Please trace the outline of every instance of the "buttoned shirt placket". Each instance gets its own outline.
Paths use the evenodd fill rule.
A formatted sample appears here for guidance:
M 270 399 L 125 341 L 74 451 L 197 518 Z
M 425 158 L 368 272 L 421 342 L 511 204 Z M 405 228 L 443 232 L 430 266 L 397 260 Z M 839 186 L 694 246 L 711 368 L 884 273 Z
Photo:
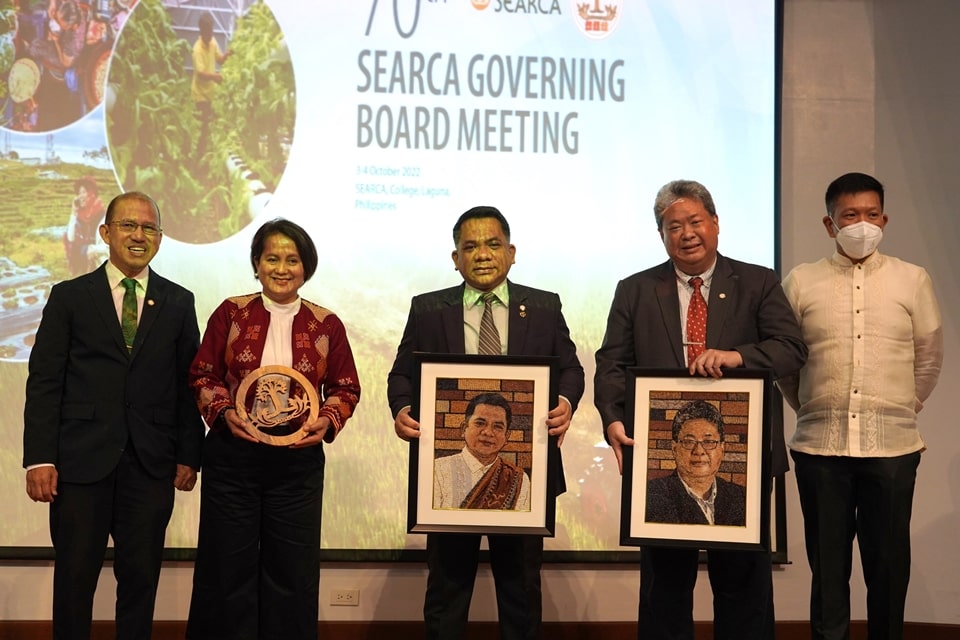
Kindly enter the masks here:
M 865 328 L 866 328 L 865 285 L 866 271 L 862 263 L 854 266 L 852 270 L 851 285 L 851 299 L 853 303 L 853 309 L 852 320 L 853 324 L 852 359 L 853 365 L 849 393 L 848 425 L 847 444 L 849 455 L 857 457 L 861 456 L 861 428 L 862 390 L 865 374 L 864 362 L 866 337 Z

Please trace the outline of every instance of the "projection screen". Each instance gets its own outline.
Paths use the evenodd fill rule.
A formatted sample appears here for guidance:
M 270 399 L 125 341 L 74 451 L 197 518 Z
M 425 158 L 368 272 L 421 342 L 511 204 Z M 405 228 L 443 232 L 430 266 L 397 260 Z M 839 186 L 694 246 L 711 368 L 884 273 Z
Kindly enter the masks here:
M 713 193 L 720 219 L 722 254 L 774 267 L 776 215 L 777 0 L 364 0 L 346 2 L 286 0 L 96 0 L 80 5 L 81 23 L 53 26 L 48 0 L 0 0 L 0 81 L 2 156 L 0 163 L 0 493 L 0 546 L 6 556 L 46 555 L 48 509 L 25 496 L 22 462 L 23 389 L 33 336 L 51 284 L 97 267 L 107 256 L 101 241 L 84 237 L 93 196 L 105 203 L 123 190 L 144 190 L 159 202 L 165 235 L 153 269 L 195 291 L 200 328 L 223 297 L 259 291 L 247 257 L 256 227 L 274 217 L 288 217 L 306 227 L 321 252 L 319 269 L 300 294 L 338 313 L 347 327 L 364 390 L 357 412 L 327 451 L 322 548 L 400 556 L 424 546 L 424 536 L 405 534 L 409 446 L 395 436 L 386 398 L 386 380 L 413 295 L 460 283 L 451 260 L 453 224 L 460 213 L 477 204 L 497 206 L 509 220 L 518 255 L 509 277 L 517 282 L 558 292 L 587 377 L 587 390 L 562 447 L 568 492 L 557 500 L 556 536 L 546 541 L 548 551 L 618 551 L 620 478 L 592 402 L 594 361 L 617 280 L 667 259 L 651 213 L 655 191 L 667 181 L 686 177 L 703 182 Z M 208 109 L 194 104 L 192 54 L 201 14 L 212 15 L 218 48 L 228 54 Z M 167 546 L 187 550 L 196 544 L 200 490 L 178 494 Z M 74 57 L 66 61 L 51 52 L 49 42 L 70 37 Z

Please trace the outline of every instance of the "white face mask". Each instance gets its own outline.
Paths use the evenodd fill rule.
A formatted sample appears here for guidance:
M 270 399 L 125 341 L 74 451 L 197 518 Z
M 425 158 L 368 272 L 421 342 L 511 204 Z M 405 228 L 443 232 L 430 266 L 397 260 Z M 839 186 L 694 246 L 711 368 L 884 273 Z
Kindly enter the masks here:
M 863 221 L 840 228 L 836 224 L 831 217 L 831 221 L 836 229 L 836 240 L 846 256 L 854 260 L 860 260 L 872 254 L 877 248 L 882 239 L 883 233 L 880 227 L 869 222 Z

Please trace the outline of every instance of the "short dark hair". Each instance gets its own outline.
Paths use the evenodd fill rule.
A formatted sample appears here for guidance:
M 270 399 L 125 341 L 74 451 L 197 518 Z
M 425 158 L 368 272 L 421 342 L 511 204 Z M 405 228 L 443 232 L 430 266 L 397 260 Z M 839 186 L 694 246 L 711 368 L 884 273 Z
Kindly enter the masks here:
M 878 194 L 882 212 L 884 204 L 884 189 L 881 183 L 875 178 L 867 174 L 855 172 L 851 172 L 840 176 L 830 183 L 825 194 L 825 202 L 827 213 L 832 217 L 838 201 L 841 196 L 866 192 L 874 192 Z
M 461 233 L 461 226 L 468 220 L 472 219 L 493 218 L 498 221 L 507 240 L 509 243 L 510 237 L 510 229 L 509 224 L 504 216 L 497 208 L 490 206 L 476 206 L 463 213 L 458 219 L 453 228 L 453 238 L 455 246 L 458 245 Z
M 505 409 L 507 426 L 509 428 L 512 422 L 512 410 L 508 401 L 501 394 L 489 392 L 491 393 L 483 393 L 473 397 L 468 404 L 464 418 L 465 422 L 469 422 L 470 417 L 473 415 L 478 405 L 489 405 Z
M 251 243 L 250 259 L 255 275 L 257 271 L 257 264 L 263 252 L 266 240 L 271 236 L 277 234 L 283 235 L 291 239 L 296 246 L 304 269 L 304 281 L 308 281 L 314 274 L 318 265 L 318 255 L 316 247 L 309 235 L 301 226 L 289 220 L 282 218 L 276 218 L 263 224 L 256 232 Z
M 212 32 L 214 25 L 214 19 L 211 13 L 205 12 L 200 15 L 198 19 L 198 27 L 201 32 L 205 30 Z
M 115 209 L 119 202 L 126 200 L 138 200 L 146 202 L 150 205 L 156 214 L 158 226 L 162 226 L 159 208 L 155 201 L 149 196 L 142 192 L 136 191 L 130 191 L 121 194 L 113 198 L 108 205 L 105 214 L 104 223 L 109 224 L 113 221 Z
M 699 182 L 688 180 L 675 180 L 664 185 L 657 193 L 653 209 L 658 230 L 662 228 L 662 221 L 664 213 L 673 203 L 682 198 L 690 198 L 700 201 L 712 218 L 717 216 L 715 205 L 709 190 Z
M 702 400 L 693 400 L 681 407 L 674 416 L 672 426 L 672 437 L 674 441 L 678 441 L 680 431 L 683 425 L 689 421 L 696 419 L 703 419 L 713 424 L 717 427 L 721 441 L 723 439 L 724 431 L 724 425 L 722 416 L 719 410 L 712 404 Z

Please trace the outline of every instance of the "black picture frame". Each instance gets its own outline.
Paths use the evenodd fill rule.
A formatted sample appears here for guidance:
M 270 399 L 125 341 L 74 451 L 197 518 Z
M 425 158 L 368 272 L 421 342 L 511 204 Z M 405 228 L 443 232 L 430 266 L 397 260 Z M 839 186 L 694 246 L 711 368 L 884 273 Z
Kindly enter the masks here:
M 559 450 L 556 437 L 549 435 L 545 422 L 548 411 L 558 403 L 558 359 L 554 357 L 520 356 L 491 356 L 415 353 L 414 401 L 410 414 L 420 422 L 421 436 L 410 444 L 408 507 L 408 533 L 448 533 L 554 535 L 556 507 L 555 478 L 560 471 Z M 475 396 L 484 392 L 501 394 L 513 408 L 513 417 L 501 457 L 523 469 L 530 487 L 529 509 L 444 505 L 435 494 L 437 451 L 458 454 L 457 448 L 463 448 L 462 436 L 453 437 L 463 419 L 467 403 Z
M 629 546 L 664 546 L 712 549 L 771 550 L 771 420 L 773 391 L 772 374 L 767 370 L 737 369 L 725 370 L 722 378 L 691 377 L 686 370 L 630 368 L 627 374 L 627 435 L 635 439 L 634 447 L 623 447 L 623 475 L 621 517 L 621 544 Z M 673 477 L 671 498 L 675 503 L 696 504 L 692 499 L 685 503 L 685 491 L 676 474 L 671 431 L 673 416 L 681 407 L 697 399 L 717 406 L 724 420 L 723 455 L 717 474 L 718 486 L 715 516 L 722 524 L 709 524 L 686 519 L 689 509 L 670 511 L 670 515 L 648 509 L 648 492 L 661 492 L 667 481 L 650 484 L 659 478 Z M 742 500 L 742 516 L 721 516 L 721 507 L 733 512 Z M 729 483 L 724 495 L 737 497 L 721 501 L 721 483 Z M 730 484 L 740 485 L 741 490 L 732 490 Z M 658 496 L 659 503 L 650 499 L 649 504 L 664 504 Z

